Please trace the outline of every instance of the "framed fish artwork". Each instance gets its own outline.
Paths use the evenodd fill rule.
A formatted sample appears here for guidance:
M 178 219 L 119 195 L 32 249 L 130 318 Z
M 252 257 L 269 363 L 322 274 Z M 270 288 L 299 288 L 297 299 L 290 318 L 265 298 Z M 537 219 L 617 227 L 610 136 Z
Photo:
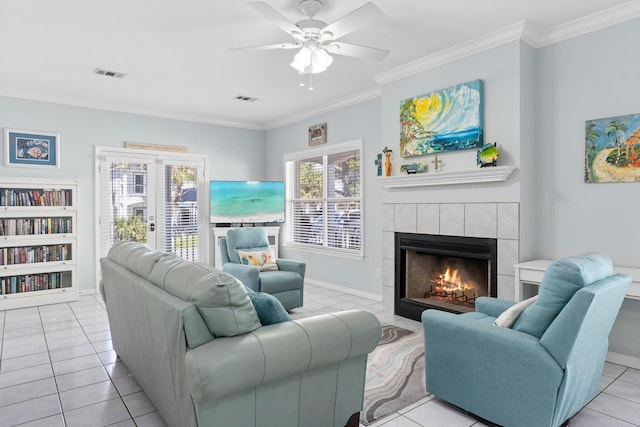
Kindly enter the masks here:
M 28 167 L 60 168 L 60 135 L 56 133 L 15 129 L 5 129 L 5 166 L 12 167 Z

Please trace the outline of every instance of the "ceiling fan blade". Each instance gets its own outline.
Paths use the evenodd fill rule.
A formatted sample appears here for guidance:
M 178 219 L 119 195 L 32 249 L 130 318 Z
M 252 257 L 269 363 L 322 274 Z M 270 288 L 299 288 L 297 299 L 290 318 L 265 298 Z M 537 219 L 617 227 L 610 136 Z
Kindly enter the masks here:
M 249 2 L 246 4 L 255 11 L 261 15 L 266 18 L 289 34 L 297 33 L 301 33 L 300 28 L 293 23 L 278 12 L 265 2 Z
M 332 42 L 325 45 L 323 45 L 330 53 L 376 61 L 381 61 L 389 54 L 388 50 L 381 49 L 341 42 Z
M 285 49 L 292 49 L 299 48 L 303 45 L 294 43 L 279 43 L 277 44 L 253 46 L 251 46 L 234 48 L 228 49 L 232 51 L 255 50 L 262 50 Z
M 368 2 L 362 6 L 323 28 L 321 33 L 331 32 L 333 40 L 338 39 L 347 34 L 355 30 L 362 25 L 368 24 L 376 19 L 383 17 L 384 13 L 376 5 L 371 2 Z

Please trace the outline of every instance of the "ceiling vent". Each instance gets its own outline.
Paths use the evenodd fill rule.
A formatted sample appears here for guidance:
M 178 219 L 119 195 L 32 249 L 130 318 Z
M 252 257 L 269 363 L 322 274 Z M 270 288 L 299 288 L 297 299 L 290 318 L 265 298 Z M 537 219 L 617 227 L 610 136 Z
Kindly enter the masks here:
M 235 97 L 234 98 L 234 99 L 247 102 L 254 102 L 258 100 L 258 98 L 256 98 L 245 96 L 239 95 Z
M 103 76 L 119 78 L 120 79 L 122 79 L 127 75 L 124 73 L 97 68 L 95 69 L 94 70 L 94 74 L 103 75 Z

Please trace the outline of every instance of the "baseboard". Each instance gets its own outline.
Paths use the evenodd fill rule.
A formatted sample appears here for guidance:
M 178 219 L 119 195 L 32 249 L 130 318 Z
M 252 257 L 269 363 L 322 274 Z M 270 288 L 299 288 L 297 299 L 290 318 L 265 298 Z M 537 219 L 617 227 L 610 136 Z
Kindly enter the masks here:
M 79 295 L 81 296 L 94 295 L 98 293 L 96 290 L 97 289 L 83 289 L 79 290 Z
M 377 301 L 382 302 L 382 295 L 377 294 L 370 292 L 358 290 L 348 287 L 318 280 L 309 278 L 305 278 L 305 283 L 333 290 L 339 291 L 343 293 L 349 294 Z
M 640 369 L 640 358 L 635 357 L 613 352 L 607 352 L 606 361 L 608 362 L 617 364 L 637 369 Z

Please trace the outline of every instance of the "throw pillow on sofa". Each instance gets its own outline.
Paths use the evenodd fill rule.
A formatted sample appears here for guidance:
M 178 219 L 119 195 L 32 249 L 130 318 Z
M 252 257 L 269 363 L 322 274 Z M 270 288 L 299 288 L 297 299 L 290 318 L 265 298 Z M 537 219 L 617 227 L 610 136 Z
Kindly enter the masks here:
M 228 274 L 199 263 L 185 261 L 175 265 L 165 274 L 163 286 L 166 291 L 183 300 L 194 303 L 212 334 L 217 337 L 228 337 L 244 334 L 257 329 L 261 326 L 258 316 L 247 294 L 246 289 L 239 280 Z
M 535 296 L 530 298 L 522 301 L 512 306 L 499 315 L 494 322 L 495 326 L 507 328 L 511 328 L 520 315 L 523 311 L 537 300 L 539 296 Z
M 248 288 L 246 288 L 250 299 L 256 311 L 260 321 L 263 326 L 292 320 L 292 319 L 284 308 L 280 301 L 277 298 L 270 294 L 261 292 L 256 292 Z

